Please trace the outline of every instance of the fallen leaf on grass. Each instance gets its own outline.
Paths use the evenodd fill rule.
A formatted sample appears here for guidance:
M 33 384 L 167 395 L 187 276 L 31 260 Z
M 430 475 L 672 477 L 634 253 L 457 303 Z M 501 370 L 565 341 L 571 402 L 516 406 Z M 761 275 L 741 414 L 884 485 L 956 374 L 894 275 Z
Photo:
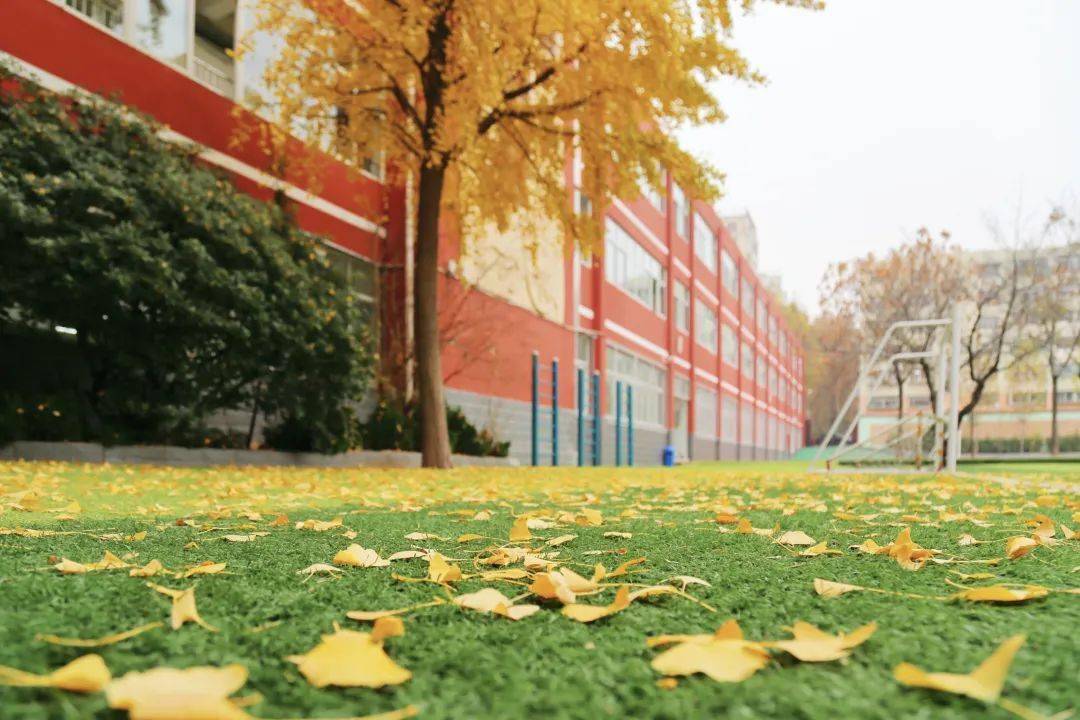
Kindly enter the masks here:
M 325 521 L 310 519 L 303 521 L 297 521 L 295 524 L 295 529 L 312 530 L 312 531 L 323 532 L 334 528 L 341 527 L 343 523 L 343 518 L 338 517 L 329 521 Z
M 305 654 L 286 657 L 297 666 L 300 672 L 315 688 L 330 685 L 345 687 L 370 687 L 375 688 L 403 683 L 411 678 L 411 672 L 395 663 L 384 651 L 380 638 L 385 636 L 381 630 L 378 636 L 364 632 L 337 629 L 333 634 L 322 636 L 321 642 Z
M 247 542 L 251 542 L 260 537 L 264 537 L 269 535 L 269 533 L 264 531 L 261 531 L 248 534 L 229 534 L 222 536 L 225 541 L 237 543 Z
M 104 660 L 98 654 L 89 654 L 80 657 L 50 673 L 40 675 L 5 666 L 0 666 L 0 684 L 12 686 L 31 687 L 52 687 L 75 692 L 88 693 L 99 692 L 108 685 L 111 677 Z
M 740 682 L 752 676 L 769 662 L 769 653 L 761 643 L 746 641 L 736 621 L 731 618 L 712 635 L 672 635 L 649 638 L 646 643 L 651 647 L 673 643 L 678 643 L 654 658 L 650 665 L 657 671 L 668 676 L 689 675 L 701 673 L 718 682 Z
M 1023 536 L 1010 537 L 1006 541 L 1006 555 L 1010 560 L 1014 560 L 1024 556 L 1040 544 L 1034 538 Z
M 83 574 L 87 572 L 103 570 L 122 569 L 130 567 L 130 564 L 124 561 L 109 551 L 105 551 L 103 558 L 99 561 L 91 563 L 80 563 L 63 558 L 57 563 L 52 566 L 63 574 Z
M 628 607 L 631 603 L 630 590 L 624 586 L 618 589 L 615 598 L 611 604 L 604 606 L 590 605 L 573 603 L 565 605 L 562 611 L 563 615 L 579 622 L 588 623 L 620 612 Z
M 444 541 L 445 538 L 431 533 L 419 532 L 412 532 L 405 535 L 404 538 L 413 541 L 422 541 L 431 540 Z
M 372 567 L 385 567 L 389 565 L 389 561 L 384 559 L 379 556 L 378 552 L 372 549 L 367 549 L 357 544 L 351 544 L 346 549 L 336 553 L 332 560 L 333 565 L 359 567 L 363 568 Z
M 424 608 L 437 606 L 444 604 L 444 600 L 440 598 L 436 598 L 432 601 L 398 609 L 375 611 L 349 611 L 345 614 L 348 618 L 359 621 L 375 621 L 381 618 L 396 616 Z
M 617 538 L 628 539 L 632 538 L 632 533 L 628 532 L 612 531 L 608 531 L 603 533 L 603 537 L 608 538 Z
M 829 598 L 837 597 L 844 594 L 851 592 L 864 590 L 865 588 L 855 585 L 836 582 L 819 578 L 815 578 L 813 582 L 815 591 L 818 595 Z
M 796 554 L 801 557 L 815 557 L 823 555 L 843 555 L 842 551 L 838 549 L 831 549 L 827 547 L 827 541 L 823 541 Z
M 512 620 L 519 620 L 540 610 L 539 606 L 530 604 L 514 605 L 512 601 L 494 588 L 485 588 L 476 592 L 457 596 L 453 598 L 454 604 L 483 613 L 491 613 L 505 617 Z
M 555 547 L 569 542 L 575 539 L 578 535 L 570 534 L 565 534 L 545 541 L 545 545 L 552 547 Z
M 219 574 L 225 570 L 227 563 L 223 562 L 217 563 L 210 561 L 205 561 L 189 568 L 178 576 L 182 578 L 187 578 L 200 575 L 206 575 Z
M 1007 674 L 1016 653 L 1025 641 L 1025 635 L 1015 635 L 1004 641 L 991 655 L 969 674 L 929 673 L 909 663 L 900 663 L 894 670 L 894 676 L 897 681 L 906 686 L 927 688 L 967 696 L 991 704 L 998 700 Z
M 509 533 L 509 540 L 512 542 L 526 541 L 532 538 L 531 532 L 529 531 L 528 522 L 529 518 L 526 514 L 516 519 Z
M 485 536 L 473 533 L 468 533 L 462 535 L 457 538 L 457 543 L 465 543 L 484 539 Z
M 802 531 L 788 531 L 782 534 L 776 541 L 778 544 L 797 546 L 814 546 L 818 542 Z
M 389 562 L 412 559 L 425 558 L 429 556 L 430 552 L 419 550 L 406 550 L 394 553 L 385 559 Z
M 446 583 L 460 581 L 463 577 L 461 569 L 458 565 L 449 563 L 444 556 L 437 552 L 432 554 L 429 560 L 429 579 L 437 583 Z
M 305 581 L 318 574 L 326 575 L 332 578 L 338 577 L 343 571 L 339 568 L 329 564 L 323 563 L 316 563 L 297 571 L 297 574 L 301 574 L 305 575 Z
M 115 644 L 157 628 L 164 627 L 164 622 L 153 622 L 121 632 L 94 639 L 68 638 L 47 634 L 35 634 L 35 640 L 61 646 L 85 648 L 95 648 Z
M 195 586 L 184 590 L 173 589 L 147 582 L 148 587 L 162 594 L 169 596 L 172 600 L 172 605 L 170 619 L 170 624 L 173 630 L 178 629 L 187 622 L 194 622 L 213 633 L 219 630 L 204 621 L 198 613 L 195 600 Z
M 158 559 L 153 559 L 143 566 L 134 568 L 129 571 L 129 576 L 134 577 L 152 577 L 165 571 L 164 567 Z
M 858 628 L 850 633 L 833 636 L 806 622 L 798 621 L 791 628 L 793 638 L 789 640 L 776 641 L 765 645 L 785 651 L 803 662 L 822 662 L 842 659 L 848 656 L 851 650 L 866 641 L 877 630 L 877 624 L 873 622 Z
M 219 668 L 208 666 L 180 669 L 161 667 L 142 672 L 131 672 L 111 682 L 105 690 L 109 708 L 127 710 L 132 720 L 178 720 L 182 718 L 205 720 L 245 720 L 250 717 L 229 697 L 247 682 L 247 669 L 240 665 L 235 664 Z
M 989 586 L 966 588 L 957 593 L 952 597 L 974 602 L 1015 603 L 1046 597 L 1049 593 L 1049 589 L 1041 586 L 1033 585 L 1026 585 L 1022 587 L 1013 587 L 1000 584 Z

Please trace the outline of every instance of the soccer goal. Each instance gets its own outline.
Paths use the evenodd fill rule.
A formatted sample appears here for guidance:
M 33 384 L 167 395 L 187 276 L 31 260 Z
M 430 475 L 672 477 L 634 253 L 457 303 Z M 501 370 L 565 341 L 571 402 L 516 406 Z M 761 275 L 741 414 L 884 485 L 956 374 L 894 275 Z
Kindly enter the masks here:
M 868 362 L 862 366 L 858 379 L 810 464 L 811 469 L 834 471 L 841 465 L 874 465 L 876 470 L 893 471 L 945 470 L 955 473 L 959 448 L 958 417 L 960 397 L 960 307 L 955 305 L 950 318 L 900 321 L 890 326 L 880 340 Z M 930 410 L 905 415 L 870 432 L 856 433 L 860 421 L 867 413 L 869 403 L 864 400 L 855 405 L 862 392 L 869 398 L 882 386 L 893 364 L 914 362 L 927 360 L 935 376 L 936 395 L 934 405 Z M 886 348 L 897 333 L 912 329 L 928 329 L 932 334 L 926 350 L 896 352 L 885 356 Z

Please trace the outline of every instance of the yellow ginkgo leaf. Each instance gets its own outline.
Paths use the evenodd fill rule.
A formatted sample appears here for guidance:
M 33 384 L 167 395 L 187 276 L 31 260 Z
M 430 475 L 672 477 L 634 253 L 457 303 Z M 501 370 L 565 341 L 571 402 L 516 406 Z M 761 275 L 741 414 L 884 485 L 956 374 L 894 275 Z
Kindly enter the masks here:
M 457 543 L 463 543 L 472 542 L 478 540 L 484 539 L 483 535 L 472 533 L 468 533 L 462 535 L 457 538 Z
M 343 520 L 340 516 L 329 521 L 323 521 L 314 519 L 310 519 L 303 521 L 299 521 L 295 523 L 295 529 L 311 530 L 318 532 L 324 532 L 334 528 L 341 527 Z
M 351 544 L 347 548 L 336 553 L 332 560 L 333 565 L 367 568 L 370 567 L 385 567 L 389 565 L 389 561 L 381 558 L 376 550 L 364 548 L 357 544 Z
M 703 674 L 718 682 L 740 682 L 752 676 L 769 662 L 769 654 L 762 644 L 745 640 L 737 622 L 729 620 L 713 635 L 661 636 L 665 643 L 654 642 L 653 645 L 679 643 L 654 658 L 651 664 L 656 671 L 668 676 Z
M 210 625 L 203 620 L 197 611 L 195 597 L 195 586 L 184 590 L 173 589 L 147 582 L 147 586 L 162 594 L 169 596 L 172 600 L 172 606 L 170 618 L 170 624 L 173 630 L 178 629 L 187 622 L 193 622 L 212 632 L 217 632 L 217 628 Z
M 1025 635 L 1016 635 L 1005 640 L 994 653 L 969 674 L 937 673 L 928 673 L 909 663 L 902 663 L 894 669 L 894 678 L 903 685 L 926 688 L 963 695 L 988 703 L 993 703 L 999 698 L 1007 674 L 1016 653 L 1025 641 Z
M 827 547 L 827 541 L 823 541 L 796 554 L 799 556 L 804 557 L 814 557 L 824 555 L 843 555 L 842 551 L 838 549 L 831 549 Z
M 131 672 L 111 682 L 105 690 L 109 707 L 128 711 L 131 718 L 139 720 L 178 720 L 182 718 L 204 720 L 247 720 L 250 716 L 228 698 L 246 683 L 247 671 L 243 666 L 236 664 L 218 668 L 209 666 L 180 669 L 161 667 L 142 672 Z
M 532 536 L 528 526 L 529 517 L 523 514 L 516 519 L 510 531 L 509 538 L 510 542 L 517 542 L 529 540 Z
M 855 585 L 830 581 L 816 577 L 813 582 L 815 591 L 818 595 L 828 598 L 833 598 L 851 592 L 863 590 L 863 587 Z
M 399 666 L 386 654 L 379 639 L 368 633 L 338 629 L 335 633 L 323 636 L 320 643 L 304 655 L 288 656 L 288 660 L 296 664 L 300 672 L 315 688 L 330 685 L 345 687 L 370 687 L 375 688 L 403 683 L 411 678 L 411 672 Z
M 545 541 L 545 545 L 552 547 L 558 546 L 569 542 L 575 539 L 578 535 L 570 534 L 565 534 Z
M 775 541 L 780 544 L 796 546 L 813 546 L 818 542 L 804 532 L 795 530 L 796 531 L 788 531 L 783 534 Z
M 152 622 L 129 630 L 93 639 L 67 638 L 54 635 L 42 634 L 35 635 L 35 640 L 52 644 L 69 647 L 94 648 L 115 644 L 154 629 L 164 627 L 164 622 Z
M 514 605 L 512 601 L 494 588 L 485 588 L 476 592 L 457 596 L 452 600 L 456 605 L 483 613 L 491 613 L 505 617 L 512 620 L 518 620 L 533 614 L 539 610 L 539 606 L 530 604 Z
M 827 634 L 809 623 L 798 621 L 791 627 L 793 639 L 766 643 L 770 647 L 776 647 L 804 662 L 820 662 L 838 660 L 847 657 L 852 649 L 866 641 L 877 630 L 877 624 L 872 622 L 849 633 L 835 636 Z
M 628 539 L 632 538 L 632 533 L 627 532 L 615 531 L 608 531 L 603 533 L 603 537 L 608 538 L 615 538 Z
M 419 604 L 403 608 L 389 610 L 371 611 L 347 611 L 346 616 L 353 620 L 362 621 L 375 621 L 381 618 L 396 616 L 420 609 L 444 604 L 444 600 L 436 597 L 433 601 Z
M 442 541 L 446 539 L 436 534 L 421 532 L 411 532 L 404 536 L 405 539 L 415 541 L 420 541 L 433 540 Z
M 449 563 L 444 556 L 436 552 L 431 554 L 429 561 L 429 579 L 438 583 L 448 583 L 462 580 L 463 576 L 461 569 L 458 565 Z
M 990 586 L 966 588 L 957 593 L 952 597 L 974 602 L 1011 603 L 1017 603 L 1045 597 L 1049 594 L 1049 590 L 1045 587 L 1034 585 L 1028 585 L 1021 587 L 1012 587 L 999 584 Z
M 590 526 L 599 526 L 603 524 L 602 512 L 592 509 L 587 508 L 582 510 L 574 517 L 574 522 L 579 525 Z
M 160 561 L 156 559 L 153 559 L 141 567 L 134 568 L 129 571 L 129 575 L 133 577 L 152 577 L 164 571 L 164 567 Z
M 88 653 L 48 674 L 40 675 L 0 665 L 0 685 L 31 687 L 53 687 L 74 692 L 89 693 L 98 692 L 105 688 L 110 681 L 110 672 L 101 656 Z
M 389 562 L 413 559 L 425 558 L 429 557 L 430 553 L 422 550 L 407 550 L 396 552 L 385 558 Z
M 576 600 L 576 595 L 560 571 L 535 574 L 533 581 L 528 587 L 529 591 L 541 598 L 548 599 L 557 599 L 564 604 L 573 604 Z
M 210 561 L 205 561 L 189 568 L 179 575 L 182 578 L 188 578 L 194 576 L 220 574 L 225 570 L 226 566 L 225 562 L 218 563 Z
M 619 588 L 612 603 L 605 606 L 589 605 L 576 603 L 563 606 L 562 614 L 574 620 L 585 623 L 591 622 L 620 612 L 628 607 L 631 603 L 630 590 L 624 586 Z
M 331 578 L 339 577 L 343 571 L 339 568 L 326 563 L 316 563 L 297 571 L 297 574 L 301 574 L 305 576 L 305 580 L 309 579 L 316 575 L 325 575 Z
M 1024 556 L 1040 544 L 1034 538 L 1023 536 L 1015 536 L 1006 539 L 1006 555 L 1009 559 L 1014 560 Z

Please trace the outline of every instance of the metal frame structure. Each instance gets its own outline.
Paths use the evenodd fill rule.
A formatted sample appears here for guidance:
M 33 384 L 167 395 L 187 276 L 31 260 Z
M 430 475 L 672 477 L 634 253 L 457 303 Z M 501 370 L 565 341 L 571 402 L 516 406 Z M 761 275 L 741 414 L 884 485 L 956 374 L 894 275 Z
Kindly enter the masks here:
M 867 363 L 862 368 L 856 383 L 810 464 L 812 469 L 821 462 L 828 471 L 842 458 L 851 455 L 855 450 L 868 447 L 879 434 L 873 434 L 852 444 L 850 440 L 859 420 L 863 415 L 863 409 L 856 412 L 842 434 L 837 432 L 859 394 L 860 389 L 871 374 L 877 373 L 868 394 L 872 396 L 885 379 L 886 373 L 878 372 L 878 368 L 892 366 L 893 363 L 927 359 L 935 360 L 937 396 L 933 412 L 929 417 L 920 412 L 902 420 L 886 429 L 890 431 L 902 430 L 912 420 L 916 421 L 914 437 L 920 446 L 927 429 L 934 429 L 934 452 L 937 468 L 955 472 L 959 448 L 958 417 L 960 402 L 960 306 L 953 306 L 951 318 L 900 321 L 891 325 L 884 334 Z M 884 348 L 896 331 L 911 328 L 929 328 L 936 332 L 941 330 L 934 349 L 923 351 L 899 352 L 882 359 Z M 914 435 L 908 428 L 880 448 L 886 449 Z M 830 444 L 837 436 L 840 440 L 834 451 L 830 452 Z M 950 340 L 947 347 L 944 335 L 945 330 L 949 330 Z M 916 452 L 916 463 L 921 466 L 921 452 Z M 946 385 L 946 363 L 948 367 L 948 385 Z M 949 400 L 947 412 L 945 406 L 946 396 Z

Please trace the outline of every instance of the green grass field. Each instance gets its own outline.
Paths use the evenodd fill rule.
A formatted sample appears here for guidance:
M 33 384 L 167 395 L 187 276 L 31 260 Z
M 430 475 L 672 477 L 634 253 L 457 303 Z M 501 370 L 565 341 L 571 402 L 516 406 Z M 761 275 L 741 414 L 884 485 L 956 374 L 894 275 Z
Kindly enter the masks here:
M 1007 718 L 1008 712 L 965 697 L 899 685 L 892 668 L 905 660 L 931 671 L 969 672 L 1011 634 L 1028 635 L 1005 683 L 1004 697 L 1045 715 L 1080 706 L 1080 595 L 1055 591 L 1080 586 L 1080 538 L 1043 546 L 1016 560 L 1004 559 L 1005 537 L 1032 534 L 1026 520 L 1043 513 L 1056 524 L 1080 529 L 1080 473 L 1066 465 L 1017 472 L 1014 481 L 861 475 L 811 476 L 792 463 L 694 465 L 673 469 L 461 469 L 443 473 L 409 470 L 173 469 L 0 463 L 0 664 L 45 673 L 89 651 L 102 654 L 114 677 L 152 667 L 243 664 L 251 675 L 241 694 L 262 696 L 244 711 L 261 718 L 349 718 L 416 705 L 422 718 L 829 718 Z M 344 568 L 339 579 L 305 579 L 296 571 L 330 559 L 352 542 L 388 554 L 413 548 L 432 548 L 471 574 L 507 539 L 516 516 L 525 515 L 552 524 L 520 543 L 587 577 L 598 562 L 610 569 L 633 557 L 646 559 L 618 581 L 654 585 L 683 574 L 710 582 L 685 588 L 704 606 L 674 594 L 636 601 L 620 613 L 586 625 L 562 616 L 558 600 L 517 622 L 444 604 L 404 615 L 405 635 L 386 642 L 387 654 L 413 674 L 409 681 L 384 689 L 313 687 L 285 657 L 311 650 L 335 625 L 363 631 L 371 626 L 345 618 L 346 611 L 399 608 L 492 586 L 511 597 L 527 594 L 525 581 L 406 582 L 393 576 L 427 577 L 428 563 L 416 558 L 377 568 Z M 734 616 L 749 639 L 781 639 L 794 621 L 805 620 L 835 634 L 875 620 L 879 630 L 844 661 L 801 664 L 783 653 L 743 683 L 719 683 L 701 675 L 681 678 L 674 689 L 661 688 L 645 638 L 664 633 L 709 633 Z M 88 564 L 107 551 L 140 565 L 156 558 L 172 571 L 207 561 L 227 563 L 225 573 L 192 578 L 154 577 L 150 581 L 174 588 L 196 586 L 199 613 L 218 633 L 193 624 L 161 628 L 91 651 L 36 640 L 39 633 L 91 639 L 169 618 L 169 600 L 123 569 L 64 575 L 50 566 L 60 557 Z M 49 688 L 0 687 L 0 718 L 121 718 L 100 693 L 82 695 Z M 814 593 L 814 577 L 926 596 L 948 596 L 959 584 L 1022 583 L 1050 587 L 1049 596 L 1020 604 L 1000 605 L 855 592 L 829 600 Z M 871 538 L 884 546 L 906 526 L 917 543 L 958 561 L 907 571 L 887 555 L 864 555 L 849 547 Z M 845 554 L 802 558 L 772 538 L 797 529 Z M 717 523 L 718 513 L 745 518 L 756 528 L 780 527 L 773 537 L 735 532 L 736 525 Z M 293 528 L 296 521 L 340 518 L 343 526 L 320 532 Z M 584 508 L 602 513 L 599 526 L 574 522 Z M 615 587 L 579 601 L 606 605 Z M 224 535 L 266 532 L 248 542 L 229 542 Z M 418 531 L 446 538 L 411 542 L 403 536 Z M 956 540 L 967 532 L 985 543 L 961 547 Z M 568 533 L 575 539 L 549 548 L 544 541 Z M 959 573 L 987 573 L 996 578 L 966 581 Z M 1015 471 L 981 466 L 975 470 L 1001 476 Z M 464 533 L 484 539 L 458 543 Z M 145 530 L 143 540 L 121 539 Z M 272 524 L 283 513 L 290 523 Z

